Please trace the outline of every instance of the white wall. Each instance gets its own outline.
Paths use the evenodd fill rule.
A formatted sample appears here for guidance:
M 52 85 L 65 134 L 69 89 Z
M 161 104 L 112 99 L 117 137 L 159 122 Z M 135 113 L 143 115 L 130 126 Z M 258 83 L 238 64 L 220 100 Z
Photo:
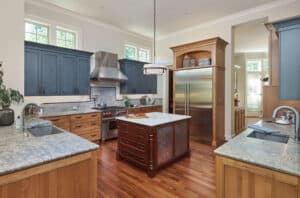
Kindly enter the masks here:
M 38 22 L 43 22 L 50 26 L 50 29 L 53 29 L 57 26 L 63 27 L 77 32 L 78 38 L 78 49 L 94 52 L 99 51 L 106 51 L 118 54 L 119 59 L 124 58 L 124 43 L 132 44 L 138 47 L 149 49 L 152 49 L 152 42 L 150 38 L 124 31 L 115 27 L 81 16 L 72 12 L 49 4 L 39 3 L 38 1 L 30 0 L 25 2 L 25 19 L 29 19 Z M 31 101 L 39 103 L 46 102 L 77 101 L 80 100 L 86 100 L 89 98 L 82 96 L 76 97 L 73 96 L 69 97 L 26 97 L 27 101 Z M 162 98 L 161 80 L 159 77 L 158 82 L 158 97 Z M 50 40 L 51 44 L 55 44 L 53 37 Z M 93 63 L 91 69 L 93 71 Z M 53 36 L 53 30 L 51 34 Z
M 19 91 L 23 92 L 24 86 L 24 23 L 23 21 L 24 17 L 24 5 L 23 0 L 7 0 L 5 1 L 1 1 L 0 22 L 1 31 L 0 35 L 0 61 L 3 61 L 4 75 L 4 82 L 7 87 L 19 90 Z M 13 105 L 13 107 L 18 113 L 20 110 L 22 105 Z
M 232 45 L 232 26 L 247 22 L 252 20 L 256 20 L 261 18 L 268 17 L 269 21 L 273 21 L 285 18 L 294 16 L 299 15 L 300 11 L 300 0 L 285 0 L 283 1 L 277 1 L 271 4 L 253 9 L 250 9 L 246 11 L 214 21 L 199 25 L 199 26 L 177 32 L 170 35 L 165 36 L 159 40 L 158 45 L 158 58 L 159 62 L 168 65 L 173 64 L 172 51 L 168 48 L 177 45 L 218 36 L 229 42 L 229 44 L 226 49 L 226 64 L 225 103 L 225 109 L 226 113 L 225 118 L 225 128 L 226 138 L 230 138 L 231 130 L 231 95 L 232 89 L 231 85 Z

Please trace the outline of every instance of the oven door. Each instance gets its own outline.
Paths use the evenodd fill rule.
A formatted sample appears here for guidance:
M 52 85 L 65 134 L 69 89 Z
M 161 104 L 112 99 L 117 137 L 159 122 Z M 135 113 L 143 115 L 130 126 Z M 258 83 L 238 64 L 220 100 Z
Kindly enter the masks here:
M 111 139 L 117 138 L 118 136 L 117 122 L 115 118 L 108 118 L 110 119 L 106 119 L 102 120 L 102 140 L 105 141 Z

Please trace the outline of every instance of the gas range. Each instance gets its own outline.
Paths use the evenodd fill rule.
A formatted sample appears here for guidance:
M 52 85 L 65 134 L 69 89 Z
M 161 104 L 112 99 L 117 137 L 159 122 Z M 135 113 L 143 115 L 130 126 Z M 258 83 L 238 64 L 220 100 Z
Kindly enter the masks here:
M 125 115 L 127 114 L 127 110 L 125 107 L 119 106 L 109 106 L 105 107 L 96 107 L 92 109 L 100 110 L 102 114 L 101 122 L 102 124 L 102 141 L 107 141 L 105 140 L 113 139 L 118 137 L 118 130 L 116 122 L 116 117 L 119 116 Z
M 125 107 L 119 106 L 109 106 L 105 107 L 95 107 L 92 109 L 101 110 L 102 112 L 102 119 L 112 118 L 116 118 L 114 117 L 125 115 L 127 113 L 127 109 Z

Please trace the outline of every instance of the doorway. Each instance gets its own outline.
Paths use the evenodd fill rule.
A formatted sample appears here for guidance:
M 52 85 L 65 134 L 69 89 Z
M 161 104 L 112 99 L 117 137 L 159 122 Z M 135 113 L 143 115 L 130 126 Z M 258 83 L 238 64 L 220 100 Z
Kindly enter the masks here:
M 269 56 L 268 52 L 269 42 L 269 33 L 264 24 L 268 20 L 265 18 L 237 25 L 232 28 L 233 44 L 233 61 L 232 88 L 233 110 L 233 131 L 232 135 L 235 135 L 244 129 L 248 123 L 259 119 L 263 113 L 263 107 L 262 103 L 263 99 L 263 87 L 266 83 L 263 81 L 267 81 L 269 74 Z

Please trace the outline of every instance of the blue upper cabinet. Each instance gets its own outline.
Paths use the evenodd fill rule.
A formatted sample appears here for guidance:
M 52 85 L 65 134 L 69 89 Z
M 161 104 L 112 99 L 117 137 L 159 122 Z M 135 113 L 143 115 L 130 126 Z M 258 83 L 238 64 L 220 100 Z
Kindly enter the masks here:
M 120 90 L 121 94 L 156 94 L 157 92 L 157 76 L 155 75 L 144 75 L 143 71 L 143 67 L 145 63 L 146 62 L 134 61 L 136 60 L 121 59 L 123 60 L 119 60 L 120 66 L 121 71 L 128 77 L 128 81 L 124 82 L 122 82 L 120 86 Z
M 42 94 L 40 95 L 51 96 L 59 95 L 59 91 L 58 82 L 59 84 L 58 77 L 57 73 L 58 75 L 59 59 L 59 54 L 47 51 L 42 50 L 41 53 L 41 85 L 40 83 Z
M 280 22 L 273 24 L 278 31 L 279 39 L 279 98 L 282 100 L 300 100 L 300 90 L 299 86 L 300 82 L 300 18 L 296 19 Z
M 25 67 L 25 95 L 32 96 L 38 96 L 40 91 L 40 87 L 39 83 L 40 79 L 39 80 L 40 74 L 39 75 L 41 62 L 40 58 L 41 58 L 40 54 L 40 50 L 34 49 L 26 49 L 25 54 L 25 65 L 28 65 L 26 66 Z
M 78 63 L 77 68 L 77 94 L 81 95 L 85 95 L 89 94 L 90 90 L 89 87 L 90 80 L 89 78 L 85 78 L 86 75 L 90 76 L 90 67 L 87 67 L 85 66 L 90 64 L 90 58 L 84 57 L 78 57 L 77 62 Z
M 76 84 L 77 70 L 76 72 L 77 62 L 77 57 L 75 56 L 69 55 L 65 55 L 63 54 L 61 58 L 61 62 L 59 75 L 60 83 L 60 94 L 63 95 L 72 95 L 76 94 L 76 88 L 77 88 Z
M 45 96 L 68 95 L 89 95 L 90 63 L 90 57 L 92 53 L 62 48 L 59 47 L 29 42 L 25 42 L 25 96 Z

